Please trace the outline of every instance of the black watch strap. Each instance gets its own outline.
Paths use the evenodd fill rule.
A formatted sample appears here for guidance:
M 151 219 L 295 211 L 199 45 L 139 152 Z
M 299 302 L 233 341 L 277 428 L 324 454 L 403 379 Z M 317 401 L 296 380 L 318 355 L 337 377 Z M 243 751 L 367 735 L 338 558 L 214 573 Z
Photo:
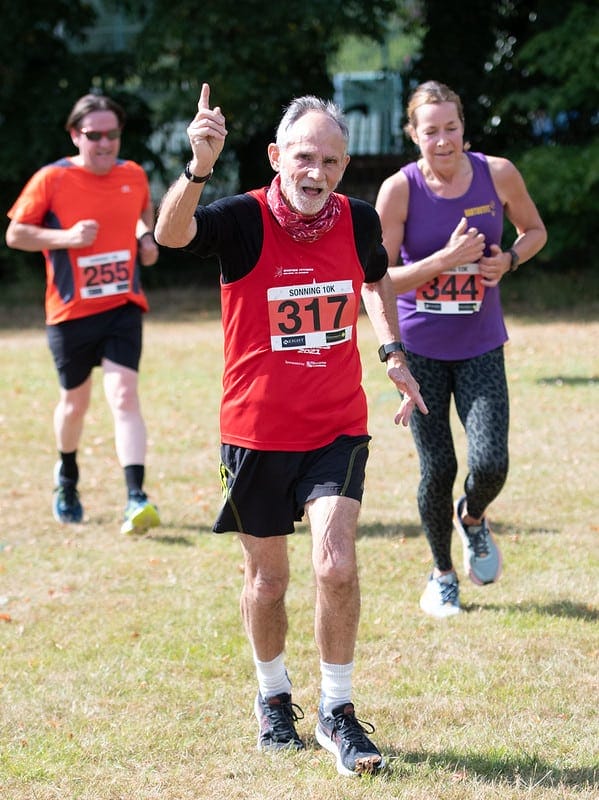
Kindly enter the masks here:
M 399 351 L 405 353 L 406 352 L 403 343 L 395 341 L 390 343 L 381 345 L 378 350 L 378 354 L 380 359 L 383 363 L 387 361 L 388 357 L 391 353 Z
M 511 248 L 508 251 L 510 255 L 511 259 L 509 271 L 513 272 L 517 270 L 520 260 L 520 259 L 515 249 Z
M 197 176 L 192 173 L 189 168 L 189 161 L 185 167 L 184 172 L 185 176 L 190 182 L 197 183 L 203 183 L 207 182 L 211 178 L 213 174 L 213 169 L 206 176 Z

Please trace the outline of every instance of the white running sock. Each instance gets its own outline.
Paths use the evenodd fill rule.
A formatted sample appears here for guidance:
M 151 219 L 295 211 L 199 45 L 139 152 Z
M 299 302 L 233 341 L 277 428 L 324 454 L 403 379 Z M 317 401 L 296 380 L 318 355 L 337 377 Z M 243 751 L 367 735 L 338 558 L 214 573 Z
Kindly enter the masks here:
M 282 693 L 291 693 L 291 683 L 287 674 L 284 661 L 284 653 L 282 653 L 273 660 L 267 662 L 261 661 L 254 655 L 254 660 L 260 693 L 263 699 Z
M 352 678 L 354 662 L 345 665 L 329 664 L 321 661 L 320 665 L 321 673 L 321 705 L 325 714 L 331 714 L 332 710 L 342 704 L 351 702 L 352 682 Z

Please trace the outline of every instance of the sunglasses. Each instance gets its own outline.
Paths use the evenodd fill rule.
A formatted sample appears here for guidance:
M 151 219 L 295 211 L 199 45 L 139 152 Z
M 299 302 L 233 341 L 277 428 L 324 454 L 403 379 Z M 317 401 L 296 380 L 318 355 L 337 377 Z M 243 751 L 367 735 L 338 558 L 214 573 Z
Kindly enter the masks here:
M 80 129 L 80 133 L 84 134 L 88 140 L 95 142 L 99 141 L 104 137 L 111 141 L 120 138 L 121 134 L 121 129 L 119 128 L 103 131 L 96 131 L 84 129 Z

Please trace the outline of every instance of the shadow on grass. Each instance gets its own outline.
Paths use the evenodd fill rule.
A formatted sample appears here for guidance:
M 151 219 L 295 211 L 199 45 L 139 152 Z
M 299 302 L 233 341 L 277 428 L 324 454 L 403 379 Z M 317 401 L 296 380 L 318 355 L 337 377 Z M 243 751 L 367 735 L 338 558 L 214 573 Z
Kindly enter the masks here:
M 358 528 L 358 539 L 363 538 L 374 537 L 394 539 L 409 538 L 416 538 L 424 535 L 420 525 L 396 523 L 390 524 L 377 523 L 373 523 L 363 524 L 359 523 Z
M 535 527 L 521 527 L 516 529 L 513 524 L 497 522 L 491 518 L 490 523 L 494 536 L 499 537 L 508 537 L 517 534 L 526 536 L 541 535 L 558 535 L 562 532 L 557 528 Z
M 588 605 L 567 600 L 562 600 L 544 604 L 532 602 L 496 604 L 490 603 L 478 603 L 462 604 L 462 609 L 467 612 L 481 611 L 500 612 L 514 614 L 530 614 L 581 620 L 591 622 L 599 621 L 599 610 Z
M 547 763 L 532 756 L 510 757 L 500 756 L 496 758 L 477 754 L 465 754 L 453 751 L 445 751 L 441 753 L 419 752 L 391 751 L 390 758 L 398 758 L 394 765 L 394 772 L 401 773 L 401 762 L 416 765 L 424 764 L 430 767 L 449 770 L 456 775 L 456 780 L 465 780 L 475 776 L 477 780 L 494 784 L 503 783 L 516 788 L 533 788 L 541 786 L 550 787 L 565 786 L 572 789 L 586 790 L 599 787 L 599 777 L 597 768 L 561 768 Z
M 416 538 L 424 535 L 422 528 L 419 524 L 387 523 L 386 524 L 374 522 L 372 523 L 359 523 L 358 530 L 358 538 L 376 537 L 392 539 L 403 538 Z M 512 536 L 517 532 L 520 535 L 557 535 L 561 532 L 556 528 L 520 528 L 516 531 L 513 525 L 491 521 L 491 525 L 494 535 L 500 538 Z
M 216 534 L 208 527 L 191 523 L 184 524 L 176 523 L 168 523 L 162 522 L 159 528 L 150 530 L 140 538 L 145 538 L 165 545 L 178 546 L 193 547 L 197 546 L 197 537 L 207 535 L 215 538 Z M 189 532 L 189 536 L 184 533 L 179 535 L 175 534 L 169 536 L 168 529 L 175 531 L 180 531 Z
M 587 376 L 579 375 L 577 376 L 549 376 L 538 379 L 536 383 L 543 386 L 555 386 L 559 387 L 564 386 L 584 386 L 599 383 L 599 375 L 591 375 Z
M 195 542 L 191 539 L 185 536 L 178 536 L 158 535 L 154 533 L 149 533 L 144 537 L 158 543 L 172 546 L 191 547 L 195 547 Z
M 400 539 L 425 537 L 422 528 L 419 524 L 407 523 L 388 523 L 370 522 L 372 523 L 358 523 L 358 539 L 367 538 Z M 234 531 L 227 534 L 215 534 L 210 527 L 200 525 L 175 523 L 170 524 L 163 522 L 158 530 L 149 530 L 145 536 L 157 541 L 162 541 L 167 544 L 184 544 L 191 545 L 195 543 L 185 536 L 178 536 L 160 535 L 161 532 L 169 529 L 187 531 L 195 537 L 199 535 L 208 535 L 212 536 L 225 535 L 235 536 Z M 557 535 L 560 530 L 543 528 L 519 529 L 518 533 L 524 535 Z M 493 532 L 497 537 L 510 536 L 515 533 L 512 525 L 493 524 Z M 292 536 L 311 535 L 306 522 L 296 522 L 296 529 Z

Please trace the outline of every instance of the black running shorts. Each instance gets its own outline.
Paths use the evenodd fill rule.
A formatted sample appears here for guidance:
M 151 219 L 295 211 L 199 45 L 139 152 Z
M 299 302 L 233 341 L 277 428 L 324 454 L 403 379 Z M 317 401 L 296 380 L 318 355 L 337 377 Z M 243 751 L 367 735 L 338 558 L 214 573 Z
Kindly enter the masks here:
M 220 471 L 224 502 L 213 528 L 216 533 L 238 532 L 260 537 L 292 534 L 295 529 L 294 522 L 302 519 L 305 505 L 308 501 L 325 496 L 346 496 L 361 502 L 364 488 L 365 470 L 368 454 L 369 436 L 350 436 L 342 435 L 325 447 L 305 452 L 259 451 L 226 444 L 221 444 L 221 462 Z
M 127 304 L 108 311 L 52 325 L 46 327 L 48 342 L 58 374 L 60 385 L 65 389 L 72 389 L 82 384 L 88 377 L 94 367 L 99 366 L 104 358 L 134 370 L 138 370 L 142 349 L 142 311 L 140 307 L 132 303 Z

